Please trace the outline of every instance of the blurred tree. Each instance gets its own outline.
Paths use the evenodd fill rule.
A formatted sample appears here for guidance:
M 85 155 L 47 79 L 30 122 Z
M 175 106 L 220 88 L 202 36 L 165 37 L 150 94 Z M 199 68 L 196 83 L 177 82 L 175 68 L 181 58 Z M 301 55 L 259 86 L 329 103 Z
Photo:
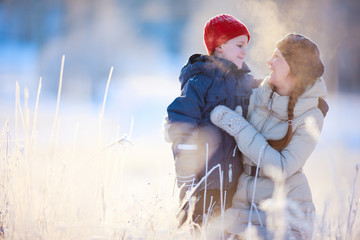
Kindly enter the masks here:
M 39 63 L 41 75 L 53 84 L 52 89 L 56 89 L 61 56 L 67 53 L 67 74 L 74 73 L 74 81 L 79 81 L 81 86 L 87 85 L 90 89 L 96 89 L 94 83 L 104 80 L 111 65 L 115 65 L 115 69 L 125 74 L 133 72 L 153 73 L 161 70 L 170 59 L 174 61 L 194 52 L 205 53 L 202 38 L 203 26 L 208 19 L 216 14 L 227 13 L 235 15 L 248 24 L 253 37 L 249 50 L 249 60 L 254 68 L 254 75 L 261 74 L 267 68 L 265 61 L 279 36 L 287 32 L 295 31 L 303 33 L 318 43 L 326 67 L 325 76 L 330 90 L 354 91 L 359 92 L 360 88 L 360 40 L 360 2 L 356 0 L 321 0 L 317 1 L 307 0 L 302 1 L 270 0 L 239 1 L 225 0 L 220 3 L 216 0 L 181 1 L 173 0 L 64 0 L 1 0 L 0 5 L 0 42 L 23 43 L 32 43 L 39 47 L 40 54 Z M 88 79 L 81 82 L 81 78 Z M 152 64 L 148 64 L 150 58 Z
M 339 50 L 339 56 L 337 64 L 338 64 L 339 68 L 338 76 L 339 80 L 339 89 L 343 91 L 348 91 L 356 93 L 360 93 L 360 25 L 360 1 L 356 0 L 343 0 L 339 6 L 338 10 L 342 11 L 342 15 L 345 19 L 341 22 L 340 31 L 333 29 L 338 35 L 339 43 L 338 52 Z
M 329 90 L 334 91 L 340 90 L 347 91 L 360 92 L 360 71 L 358 67 L 360 64 L 360 2 L 356 0 L 325 0 L 313 1 L 309 0 L 305 1 L 291 1 L 281 0 L 277 2 L 282 14 L 284 22 L 289 25 L 288 27 L 311 37 L 319 46 L 323 60 L 325 64 L 325 72 L 324 76 L 327 82 Z
M 12 41 L 25 43 L 27 42 L 34 43 L 39 46 L 45 43 L 47 40 L 55 35 L 60 34 L 62 29 L 62 18 L 63 14 L 61 10 L 63 9 L 63 4 L 61 0 L 18 0 L 14 1 L 10 0 L 3 0 L 0 4 L 2 10 L 0 27 L 1 25 L 1 41 Z

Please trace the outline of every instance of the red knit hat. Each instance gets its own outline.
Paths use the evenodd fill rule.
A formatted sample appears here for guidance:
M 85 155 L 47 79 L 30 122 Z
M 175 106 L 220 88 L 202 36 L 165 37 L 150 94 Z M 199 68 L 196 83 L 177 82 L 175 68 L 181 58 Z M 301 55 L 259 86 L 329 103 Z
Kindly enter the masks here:
M 218 15 L 214 17 L 207 22 L 205 26 L 204 33 L 204 41 L 209 55 L 213 54 L 216 47 L 217 47 L 231 39 L 237 37 L 241 35 L 248 35 L 248 43 L 250 39 L 250 34 L 246 26 L 236 18 L 233 16 L 225 14 L 221 14 L 223 15 Z

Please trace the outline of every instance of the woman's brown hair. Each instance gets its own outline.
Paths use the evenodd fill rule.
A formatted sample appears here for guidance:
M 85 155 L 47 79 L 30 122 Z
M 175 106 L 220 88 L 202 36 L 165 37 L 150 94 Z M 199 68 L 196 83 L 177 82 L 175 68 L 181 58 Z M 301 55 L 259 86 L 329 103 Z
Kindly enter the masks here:
M 277 47 L 280 51 L 289 65 L 290 67 L 290 72 L 295 82 L 295 86 L 293 91 L 290 95 L 287 109 L 288 117 L 288 127 L 287 132 L 284 137 L 278 140 L 268 140 L 269 145 L 275 149 L 280 151 L 288 145 L 292 137 L 293 132 L 292 125 L 292 121 L 294 117 L 294 109 L 299 97 L 303 94 L 308 85 L 312 85 L 320 77 L 321 77 L 324 71 L 324 66 L 320 58 L 320 53 L 316 44 L 309 39 L 300 34 L 288 34 L 277 43 Z M 318 106 L 325 116 L 328 108 L 327 104 L 324 100 L 319 98 L 319 102 Z
M 292 121 L 294 117 L 294 109 L 296 104 L 299 97 L 305 90 L 305 88 L 301 86 L 298 87 L 295 87 L 295 88 L 291 95 L 290 95 L 287 109 L 288 115 L 288 127 L 286 135 L 282 138 L 277 140 L 273 140 L 269 139 L 268 142 L 270 146 L 279 151 L 280 151 L 287 146 L 290 141 L 291 140 L 293 131 L 292 130 Z

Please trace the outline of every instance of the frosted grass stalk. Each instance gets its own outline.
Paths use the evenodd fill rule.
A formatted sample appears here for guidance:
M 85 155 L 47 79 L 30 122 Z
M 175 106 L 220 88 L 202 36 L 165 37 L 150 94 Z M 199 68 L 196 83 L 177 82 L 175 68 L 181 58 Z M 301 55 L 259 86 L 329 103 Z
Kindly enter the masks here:
M 108 78 L 106 87 L 104 96 L 102 108 L 100 116 L 101 120 L 103 118 L 106 104 L 108 92 L 109 86 L 111 79 L 113 70 L 113 66 L 111 66 L 110 71 Z
M 220 183 L 220 199 L 221 209 L 224 204 L 223 197 L 223 171 L 221 170 L 221 166 L 219 166 Z M 223 225 L 223 221 L 221 221 L 221 237 L 220 239 L 224 240 L 224 233 L 223 229 L 224 229 Z M 223 213 L 222 211 L 222 215 L 223 217 Z M 223 209 L 220 210 L 223 211 Z
M 98 143 L 100 147 L 102 143 L 102 130 L 104 115 L 105 108 L 107 99 L 108 91 L 112 75 L 113 70 L 113 66 L 111 66 L 110 71 L 108 78 L 107 83 L 105 90 L 103 102 L 101 111 L 99 117 L 99 131 L 98 135 L 99 137 L 99 141 Z
M 322 219 L 320 229 L 320 234 L 322 240 L 324 235 L 325 237 L 325 231 L 326 215 L 328 207 L 328 203 L 325 203 L 324 210 L 322 217 Z
M 63 74 L 65 58 L 65 55 L 62 55 L 62 59 L 60 72 L 59 83 L 58 93 L 57 97 L 57 101 L 55 115 L 52 130 L 50 140 L 51 143 L 54 136 L 56 130 L 58 118 L 59 109 L 61 93 L 62 89 Z
M 207 179 L 206 177 L 205 182 L 204 196 L 203 211 L 203 227 L 205 223 L 205 214 L 206 204 L 207 188 Z M 208 144 L 209 143 L 206 143 L 206 156 L 205 161 L 206 171 L 206 175 L 208 171 Z
M 31 135 L 31 140 L 34 141 L 36 133 L 34 132 L 36 132 L 37 118 L 38 112 L 39 98 L 41 90 L 42 84 L 42 77 L 40 77 L 38 89 L 37 94 L 36 100 L 34 113 L 33 124 Z
M 24 91 L 24 119 L 26 128 L 25 131 L 26 137 L 26 141 L 28 141 L 29 136 L 29 132 L 28 130 L 30 125 L 30 121 L 29 114 L 30 116 L 28 104 L 29 100 L 29 92 L 27 88 L 25 88 Z
M 356 185 L 359 168 L 359 164 L 357 164 L 356 167 L 356 171 L 353 183 L 353 187 L 351 199 L 350 203 L 350 207 L 347 221 L 346 238 L 347 239 L 352 239 L 352 230 L 355 218 L 355 215 L 353 219 L 351 219 L 353 212 L 354 199 L 356 191 Z
M 19 118 L 18 113 L 19 113 L 23 127 L 24 131 L 26 130 L 26 125 L 24 116 L 20 101 L 20 87 L 18 82 L 16 82 L 16 97 L 15 101 L 16 101 L 15 113 L 15 117 L 16 135 L 16 142 L 18 139 L 18 116 Z
M 209 171 L 208 172 L 205 176 L 201 178 L 199 182 L 193 187 L 189 193 L 189 196 L 192 196 L 196 190 L 197 190 L 210 174 L 218 168 L 219 169 L 219 173 L 222 173 L 221 169 L 221 165 L 219 164 L 216 165 Z M 185 205 L 187 202 L 186 200 L 181 203 L 183 204 L 180 204 L 180 208 L 178 209 L 183 209 Z
M 132 115 L 131 120 L 130 129 L 128 139 L 131 139 L 133 130 L 134 122 L 134 118 Z
M 291 239 L 294 237 L 292 232 L 288 230 L 288 226 L 296 223 L 298 226 L 300 230 L 299 235 L 304 236 L 303 230 L 304 224 L 303 220 L 297 223 L 295 219 L 303 219 L 303 212 L 298 210 L 298 205 L 294 202 L 290 200 L 286 199 L 285 186 L 285 178 L 280 168 L 274 167 L 269 168 L 269 172 L 271 172 L 271 179 L 274 183 L 274 188 L 273 193 L 271 198 L 264 201 L 261 204 L 262 209 L 266 212 L 266 224 L 267 232 L 271 232 L 273 236 L 273 239 L 284 239 L 285 235 L 287 238 L 285 239 Z M 307 226 L 304 227 L 308 228 Z
M 18 87 L 18 83 L 16 80 L 15 95 L 15 139 L 19 138 L 18 137 L 18 98 L 19 100 L 18 93 L 19 95 L 18 91 L 19 85 Z
M 25 88 L 24 91 L 24 120 L 25 124 L 24 135 L 25 141 L 24 145 L 24 149 L 26 156 L 26 158 L 30 159 L 31 153 L 31 138 L 30 119 L 30 111 L 28 105 L 29 107 L 28 101 L 29 103 L 29 92 L 27 88 Z M 30 164 L 29 160 L 28 163 L 29 164 Z M 30 170 L 30 165 L 29 168 Z
M 256 209 L 256 206 L 254 202 L 256 189 L 258 175 L 259 173 L 259 168 L 262 156 L 266 145 L 265 145 L 261 148 L 257 164 L 256 173 L 255 172 L 254 183 L 253 192 L 251 202 L 249 217 L 248 222 L 248 227 L 250 228 L 252 224 L 252 221 L 251 223 L 253 208 L 255 207 Z M 261 227 L 262 225 L 261 219 L 260 217 L 258 213 L 258 216 L 259 220 Z M 249 236 L 250 238 L 252 237 L 250 236 Z M 257 212 L 257 209 L 256 210 Z

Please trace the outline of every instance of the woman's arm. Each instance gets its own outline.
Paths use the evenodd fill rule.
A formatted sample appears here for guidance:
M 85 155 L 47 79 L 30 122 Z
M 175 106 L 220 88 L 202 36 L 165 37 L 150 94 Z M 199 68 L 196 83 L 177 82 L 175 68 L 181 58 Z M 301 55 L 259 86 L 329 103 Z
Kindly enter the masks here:
M 216 125 L 226 131 L 236 139 L 240 151 L 247 156 L 256 166 L 260 153 L 260 149 L 265 145 L 265 150 L 261 160 L 260 167 L 262 174 L 266 176 L 270 176 L 270 166 L 274 166 L 282 170 L 282 171 L 287 178 L 300 170 L 304 165 L 307 159 L 313 151 L 318 141 L 323 124 L 323 117 L 320 111 L 316 109 L 309 111 L 302 124 L 297 126 L 290 142 L 285 148 L 280 151 L 276 150 L 270 146 L 265 138 L 247 121 L 237 112 L 231 110 L 224 106 L 219 106 L 212 111 L 211 116 L 211 121 Z

